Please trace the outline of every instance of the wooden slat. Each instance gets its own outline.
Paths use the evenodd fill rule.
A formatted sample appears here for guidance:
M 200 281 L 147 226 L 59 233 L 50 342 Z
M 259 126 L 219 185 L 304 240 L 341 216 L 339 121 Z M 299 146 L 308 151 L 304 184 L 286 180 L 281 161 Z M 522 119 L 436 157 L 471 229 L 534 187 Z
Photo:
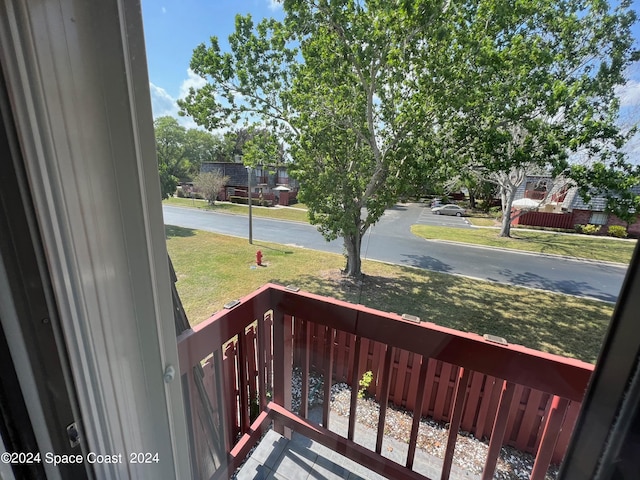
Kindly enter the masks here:
M 381 452 L 383 440 L 386 416 L 390 386 L 391 374 L 391 369 L 394 352 L 394 348 L 388 345 L 386 352 L 382 374 L 382 389 L 379 402 L 380 408 L 375 452 L 380 454 Z
M 310 361 L 311 339 L 311 331 L 309 323 L 304 319 L 302 322 L 302 342 L 303 346 L 301 367 L 302 373 L 302 381 L 301 404 L 300 414 L 304 418 L 308 418 L 309 400 L 309 377 Z
M 355 339 L 355 344 L 353 356 L 354 360 L 352 368 L 351 386 L 352 385 L 350 403 L 348 431 L 347 438 L 352 441 L 354 440 L 354 435 L 357 418 L 357 403 L 359 391 L 359 381 L 361 374 L 361 365 L 362 355 L 361 357 L 362 339 L 358 335 Z
M 243 434 L 247 432 L 251 423 L 249 413 L 250 404 L 248 390 L 247 367 L 248 362 L 246 352 L 246 335 L 244 329 L 238 335 L 237 353 L 238 359 L 238 384 L 240 407 L 240 421 L 241 433 Z
M 284 401 L 281 405 L 290 411 L 292 410 L 292 391 L 293 369 L 293 317 L 285 314 L 283 320 L 283 338 L 284 336 L 283 349 L 284 365 L 281 373 L 283 377 L 284 395 Z M 285 438 L 290 439 L 291 437 L 291 430 L 285 427 L 284 434 Z
M 558 439 L 552 459 L 552 463 L 559 464 L 563 461 L 564 456 L 572 435 L 581 407 L 581 403 L 575 402 L 570 402 L 563 424 L 562 430 Z M 536 444 L 536 449 L 539 447 Z
M 396 370 L 396 376 L 395 387 L 393 391 L 393 396 L 391 399 L 395 405 L 405 407 L 406 405 L 406 394 L 405 390 L 409 352 L 401 349 L 399 359 Z
M 322 423 L 325 428 L 329 429 L 329 422 L 330 402 L 333 373 L 334 355 L 334 336 L 335 330 L 328 326 L 325 332 L 325 347 L 324 390 L 323 413 L 323 419 Z
M 438 386 L 433 418 L 437 421 L 447 421 L 449 420 L 448 416 L 450 411 L 450 406 L 451 396 L 449 395 L 450 387 L 450 379 L 453 366 L 447 363 L 439 362 L 440 370 L 440 374 L 438 380 Z
M 425 397 L 426 401 L 423 405 L 423 415 L 427 416 L 431 415 L 435 420 L 435 398 L 434 394 L 437 393 L 434 380 L 437 366 L 438 362 L 428 357 L 427 381 L 426 382 L 427 388 L 429 388 L 429 396 Z
M 419 380 L 422 361 L 421 356 L 410 352 L 408 367 L 408 369 L 410 365 L 410 371 L 409 386 L 406 398 L 406 406 L 407 410 L 415 410 L 415 402 L 417 394 L 417 387 Z
M 238 410 L 237 387 L 236 355 L 235 342 L 229 342 L 223 356 L 223 389 L 226 395 L 225 423 L 227 426 L 225 430 L 228 436 L 229 445 L 233 445 L 236 437 L 240 432 L 238 422 L 239 414 Z
M 504 381 L 493 377 L 489 377 L 493 379 L 493 383 L 491 391 L 487 399 L 486 417 L 485 420 L 483 436 L 489 438 L 493 430 L 493 426 L 498 412 L 500 400 L 503 391 Z M 484 398 L 483 403 L 484 405 Z
M 540 414 L 539 416 L 540 404 L 545 393 L 535 390 L 530 390 L 528 399 L 525 407 L 521 424 L 516 439 L 516 448 L 525 452 L 529 445 L 529 441 L 535 427 L 536 431 L 540 423 Z
M 426 385 L 428 367 L 429 363 L 428 358 L 422 358 L 417 385 L 416 399 L 414 404 L 412 425 L 409 440 L 409 444 L 406 463 L 407 468 L 412 469 L 415 455 L 417 440 L 425 396 L 425 387 L 431 387 Z M 414 370 L 417 362 L 417 355 L 414 359 Z
M 273 381 L 274 385 L 273 398 L 273 402 L 280 405 L 285 405 L 285 397 L 286 399 L 284 374 L 285 368 L 285 335 L 284 314 L 275 310 L 272 317 L 273 321 Z M 284 435 L 284 426 L 277 422 L 274 422 L 274 430 L 279 434 Z
M 345 380 L 345 382 L 349 382 L 350 379 L 352 379 L 354 367 L 357 360 L 357 358 L 354 354 L 355 348 L 356 336 L 352 334 L 346 334 L 346 340 L 349 346 L 348 357 L 347 362 L 348 362 Z
M 512 403 L 511 412 L 507 426 L 506 435 L 507 443 L 511 442 L 514 438 L 514 434 L 516 419 L 521 420 L 521 413 L 523 408 L 522 403 L 522 398 L 524 391 L 524 387 L 521 385 L 516 385 L 514 396 Z
M 384 353 L 387 345 L 377 342 L 372 342 L 371 347 L 372 345 L 373 352 L 371 356 L 371 370 L 373 373 L 376 389 L 375 397 L 378 402 L 380 402 L 381 391 L 380 391 L 378 386 L 382 384 L 381 380 L 384 367 L 383 363 L 384 359 Z
M 201 464 L 202 466 L 199 441 L 201 441 L 198 430 L 197 413 L 198 408 L 196 395 L 197 391 L 193 375 L 193 367 L 190 372 L 182 375 L 183 393 L 185 397 L 185 407 L 188 411 L 188 416 L 189 420 L 188 427 L 188 431 L 190 443 L 190 454 L 193 465 L 198 471 L 198 475 L 200 475 Z
M 455 392 L 453 400 L 453 410 L 451 416 L 447 445 L 444 458 L 441 476 L 441 480 L 448 480 L 451 470 L 457 437 L 460 427 L 468 382 L 471 371 L 461 368 L 458 374 L 458 380 L 455 388 Z
M 231 436 L 229 432 L 230 426 L 227 421 L 226 409 L 230 407 L 226 403 L 225 390 L 223 356 L 220 348 L 213 352 L 213 366 L 215 378 L 217 379 L 218 384 L 216 390 L 218 410 L 218 420 L 220 428 L 220 436 L 222 440 L 222 444 L 225 452 L 229 452 L 231 449 Z
M 398 480 L 428 480 L 422 475 L 407 469 L 403 466 L 374 453 L 367 449 L 316 424 L 301 418 L 274 403 L 270 403 L 268 407 L 270 416 L 275 420 L 289 427 L 310 439 L 317 442 L 350 459 L 387 478 L 392 478 Z
M 258 390 L 258 365 L 256 345 L 257 341 L 257 324 L 249 326 L 246 336 L 246 348 L 247 370 L 247 377 L 249 388 L 249 397 L 251 402 L 259 403 Z
M 497 414 L 496 414 L 490 439 L 489 448 L 485 465 L 482 475 L 482 480 L 492 480 L 497 462 L 498 457 L 503 444 L 512 405 L 512 401 L 515 393 L 515 385 L 505 381 L 502 387 Z
M 566 413 L 569 402 L 569 400 L 554 396 L 549 414 L 545 422 L 545 426 L 542 435 L 542 440 L 536 456 L 530 479 L 532 480 L 543 480 L 550 464 L 553 455 L 564 417 Z
M 350 348 L 348 344 L 349 338 L 353 336 L 343 331 L 337 331 L 335 342 L 336 342 L 335 349 L 334 374 L 335 381 L 340 382 L 345 382 L 348 378 L 349 366 L 351 354 Z
M 258 368 L 258 388 L 260 411 L 265 410 L 267 401 L 266 396 L 267 389 L 266 380 L 267 348 L 271 348 L 267 347 L 265 321 L 265 318 L 264 316 L 257 321 L 257 346 Z
M 479 405 L 481 400 L 480 396 L 484 375 L 477 372 L 475 372 L 471 375 L 469 393 L 466 406 L 463 415 L 461 427 L 464 431 L 472 432 L 475 420 L 478 415 Z

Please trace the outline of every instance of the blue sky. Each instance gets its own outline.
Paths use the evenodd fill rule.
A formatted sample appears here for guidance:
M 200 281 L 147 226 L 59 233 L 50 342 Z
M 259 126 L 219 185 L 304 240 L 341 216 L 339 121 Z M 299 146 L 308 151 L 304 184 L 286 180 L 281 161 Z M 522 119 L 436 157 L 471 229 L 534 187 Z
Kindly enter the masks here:
M 165 115 L 177 116 L 178 107 L 175 103 L 176 99 L 183 97 L 191 86 L 196 87 L 203 84 L 201 78 L 189 71 L 189 63 L 194 48 L 201 43 L 208 43 L 211 36 L 219 37 L 221 47 L 225 48 L 227 38 L 235 29 L 235 17 L 237 13 L 251 13 L 256 22 L 265 17 L 283 18 L 282 6 L 275 0 L 142 0 L 144 28 L 154 117 Z M 196 127 L 189 118 L 180 118 L 181 123 L 188 127 Z
M 211 36 L 217 36 L 224 50 L 228 35 L 234 31 L 235 14 L 240 13 L 250 13 L 256 22 L 265 17 L 284 18 L 281 4 L 275 0 L 143 0 L 142 5 L 152 102 L 154 117 L 169 115 L 177 116 L 178 108 L 175 102 L 186 94 L 190 86 L 197 87 L 203 85 L 203 80 L 188 70 L 193 49 L 201 43 L 208 43 Z M 640 64 L 636 64 L 629 71 L 629 82 L 619 93 L 624 107 L 622 113 L 626 124 L 630 121 L 638 122 L 640 118 Z M 640 162 L 640 137 L 636 137 L 629 150 L 634 152 L 635 160 Z M 633 29 L 636 42 L 636 48 L 640 48 L 640 26 L 637 22 Z M 185 126 L 191 128 L 197 125 L 189 118 L 180 117 L 179 121 Z M 636 2 L 634 7 L 640 15 L 640 2 Z

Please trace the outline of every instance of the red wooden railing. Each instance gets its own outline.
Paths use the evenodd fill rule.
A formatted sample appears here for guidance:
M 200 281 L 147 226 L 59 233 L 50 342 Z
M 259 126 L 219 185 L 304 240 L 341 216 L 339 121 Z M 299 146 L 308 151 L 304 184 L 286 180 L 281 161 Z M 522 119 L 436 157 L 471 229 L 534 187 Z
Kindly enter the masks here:
M 197 478 L 225 478 L 238 466 L 271 421 L 278 432 L 286 434 L 293 429 L 391 478 L 426 478 L 412 470 L 421 415 L 429 415 L 449 422 L 449 439 L 444 457 L 441 478 L 449 478 L 457 435 L 461 428 L 490 440 L 483 478 L 492 478 L 501 446 L 510 443 L 536 454 L 531 479 L 543 479 L 552 460 L 560 460 L 573 426 L 578 407 L 593 369 L 593 365 L 532 350 L 521 346 L 496 344 L 476 335 L 451 330 L 429 323 L 416 323 L 391 314 L 308 293 L 296 292 L 274 285 L 265 285 L 229 310 L 223 310 L 179 337 L 178 344 L 187 407 L 191 418 L 191 448 Z M 348 433 L 343 437 L 329 431 L 330 401 L 323 402 L 322 426 L 307 420 L 309 389 L 302 390 L 302 405 L 298 414 L 291 412 L 291 379 L 294 362 L 301 369 L 303 385 L 307 385 L 311 371 L 353 385 Z M 367 369 L 375 373 L 372 389 L 380 405 L 376 449 L 368 450 L 354 442 L 358 381 Z M 390 401 L 414 413 L 407 458 L 402 466 L 381 455 L 386 412 Z M 331 382 L 325 381 L 324 396 L 329 399 Z M 201 382 L 198 376 L 203 369 L 205 379 Z

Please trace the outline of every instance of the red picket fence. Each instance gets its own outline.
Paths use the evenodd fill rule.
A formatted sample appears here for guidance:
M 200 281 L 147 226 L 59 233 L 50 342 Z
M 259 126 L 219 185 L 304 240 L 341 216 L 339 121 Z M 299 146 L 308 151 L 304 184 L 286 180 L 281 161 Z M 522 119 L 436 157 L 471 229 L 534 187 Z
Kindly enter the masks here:
M 559 213 L 537 212 L 527 212 L 513 220 L 512 224 L 518 225 L 538 226 L 552 228 L 573 229 L 575 224 L 572 213 Z

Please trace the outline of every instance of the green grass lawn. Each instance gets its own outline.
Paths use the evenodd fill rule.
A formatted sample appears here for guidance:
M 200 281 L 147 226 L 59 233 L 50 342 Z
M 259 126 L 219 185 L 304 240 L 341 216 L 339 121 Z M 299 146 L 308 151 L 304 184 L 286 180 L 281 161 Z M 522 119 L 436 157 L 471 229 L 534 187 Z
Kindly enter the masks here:
M 595 260 L 609 261 L 629 264 L 636 241 L 622 241 L 617 239 L 560 234 L 545 232 L 522 231 L 512 228 L 511 232 L 512 238 L 502 238 L 498 236 L 498 229 L 479 229 L 455 228 L 420 225 L 412 225 L 411 230 L 414 234 L 427 239 L 437 239 L 534 252 L 538 253 L 555 254 Z
M 395 266 L 373 261 L 363 261 L 363 270 L 366 275 L 361 285 L 342 278 L 338 270 L 344 266 L 344 258 L 340 255 L 259 242 L 251 246 L 245 240 L 184 228 L 168 226 L 166 230 L 168 248 L 178 276 L 177 287 L 191 323 L 197 324 L 221 308 L 227 301 L 239 298 L 268 282 L 297 285 L 304 290 L 387 311 L 417 315 L 423 320 L 464 331 L 502 336 L 510 342 L 595 363 L 613 308 L 610 304 L 567 296 L 496 284 L 412 268 Z M 262 250 L 267 267 L 253 268 L 257 249 Z
M 205 200 L 181 198 L 175 198 L 164 199 L 163 204 L 176 206 L 180 206 L 214 211 L 222 213 L 248 215 L 248 206 L 244 205 L 219 202 L 212 206 Z M 308 218 L 306 210 L 301 209 L 270 207 L 262 207 L 252 206 L 252 216 L 286 220 L 304 222 L 308 223 Z
M 495 226 L 499 226 L 499 222 L 494 217 L 475 215 L 468 217 L 468 219 L 472 225 L 479 226 L 488 226 L 492 227 Z

